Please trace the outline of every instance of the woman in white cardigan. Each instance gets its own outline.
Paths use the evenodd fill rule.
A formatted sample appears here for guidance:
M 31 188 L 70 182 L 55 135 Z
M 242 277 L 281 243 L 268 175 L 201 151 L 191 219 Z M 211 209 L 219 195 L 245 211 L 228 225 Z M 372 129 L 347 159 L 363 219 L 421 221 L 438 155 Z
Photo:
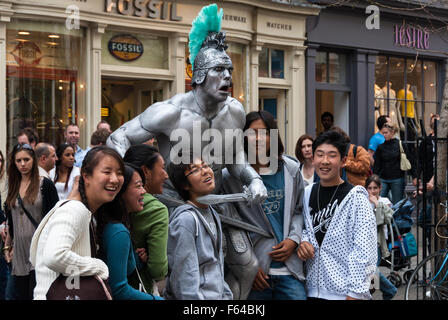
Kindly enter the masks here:
M 35 266 L 36 278 L 36 284 L 34 295 L 34 300 L 44 300 L 51 285 L 60 274 L 69 276 L 75 273 L 84 276 L 98 275 L 104 280 L 108 278 L 109 274 L 107 266 L 102 260 L 91 257 L 90 232 L 92 216 L 102 204 L 112 201 L 121 188 L 123 181 L 124 164 L 118 153 L 114 150 L 104 146 L 94 148 L 88 152 L 84 160 L 79 181 L 79 190 L 71 193 L 67 200 L 60 200 L 53 209 L 41 222 L 33 237 L 30 252 L 31 263 Z

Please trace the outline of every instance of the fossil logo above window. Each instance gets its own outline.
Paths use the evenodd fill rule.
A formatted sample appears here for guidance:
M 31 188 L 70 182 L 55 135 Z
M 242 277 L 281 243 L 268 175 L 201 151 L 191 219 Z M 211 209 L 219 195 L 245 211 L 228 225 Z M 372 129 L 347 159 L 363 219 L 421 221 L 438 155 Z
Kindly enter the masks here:
M 143 44 L 136 38 L 130 35 L 117 35 L 109 40 L 108 47 L 109 51 L 112 55 L 118 59 L 125 61 L 133 61 L 137 59 L 142 55 L 144 51 Z

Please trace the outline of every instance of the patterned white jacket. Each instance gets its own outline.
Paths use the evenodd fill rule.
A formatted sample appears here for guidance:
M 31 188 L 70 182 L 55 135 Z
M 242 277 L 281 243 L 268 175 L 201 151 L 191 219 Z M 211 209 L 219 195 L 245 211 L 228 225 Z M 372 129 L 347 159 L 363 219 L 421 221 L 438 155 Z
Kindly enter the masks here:
M 313 245 L 315 252 L 314 258 L 307 260 L 306 265 L 306 282 L 308 297 L 312 297 L 333 300 L 345 300 L 347 296 L 359 299 L 372 299 L 369 290 L 372 278 L 376 270 L 377 256 L 377 241 L 376 218 L 368 199 L 368 192 L 362 186 L 355 186 L 346 196 L 336 210 L 320 248 L 315 237 L 309 207 L 310 196 L 313 185 L 305 187 L 304 206 L 304 220 L 305 228 L 302 235 L 302 241 L 308 241 Z

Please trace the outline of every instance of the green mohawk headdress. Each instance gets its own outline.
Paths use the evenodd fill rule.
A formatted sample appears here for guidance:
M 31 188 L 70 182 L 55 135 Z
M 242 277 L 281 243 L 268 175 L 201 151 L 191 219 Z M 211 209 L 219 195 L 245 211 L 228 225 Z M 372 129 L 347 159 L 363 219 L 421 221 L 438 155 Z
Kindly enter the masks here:
M 218 7 L 216 4 L 212 4 L 205 7 L 203 7 L 197 17 L 193 21 L 191 30 L 189 34 L 189 40 L 190 62 L 194 71 L 194 63 L 196 56 L 201 48 L 203 44 L 210 32 L 220 33 L 223 14 L 223 10 L 222 7 L 218 12 Z

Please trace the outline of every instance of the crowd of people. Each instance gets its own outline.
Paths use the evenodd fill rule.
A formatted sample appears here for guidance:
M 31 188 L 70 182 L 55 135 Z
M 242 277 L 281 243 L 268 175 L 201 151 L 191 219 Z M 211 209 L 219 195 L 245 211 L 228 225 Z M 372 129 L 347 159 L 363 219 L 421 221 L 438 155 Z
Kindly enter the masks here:
M 74 268 L 79 277 L 96 276 L 107 284 L 113 299 L 159 300 L 164 299 L 204 299 L 231 300 L 234 294 L 225 280 L 225 238 L 221 221 L 215 207 L 198 202 L 197 198 L 213 193 L 215 189 L 215 176 L 211 167 L 200 157 L 190 155 L 188 163 L 167 164 L 157 148 L 148 143 L 131 146 L 123 157 L 115 150 L 105 145 L 112 128 L 103 120 L 92 135 L 89 147 L 85 151 L 79 147 L 80 130 L 76 124 L 69 124 L 64 132 L 65 142 L 58 146 L 39 141 L 36 133 L 30 127 L 21 131 L 7 160 L 0 151 L 0 201 L 4 210 L 0 228 L 3 254 L 0 259 L 0 299 L 15 300 L 51 299 L 57 290 L 54 284 Z M 404 171 L 399 167 L 403 152 L 410 161 L 412 177 L 416 179 L 415 158 L 397 136 L 397 129 L 386 116 L 379 117 L 377 123 L 379 132 L 372 137 L 367 148 L 351 143 L 348 133 L 333 125 L 332 114 L 323 114 L 324 131 L 316 137 L 306 134 L 298 138 L 294 158 L 285 155 L 282 140 L 278 137 L 277 167 L 273 169 L 267 163 L 260 161 L 261 155 L 270 154 L 270 130 L 279 130 L 274 118 L 267 110 L 248 113 L 244 129 L 255 131 L 244 140 L 246 152 L 250 146 L 255 148 L 257 162 L 250 164 L 260 176 L 269 196 L 258 206 L 249 206 L 242 201 L 232 204 L 242 220 L 267 232 L 270 237 L 250 232 L 250 240 L 258 262 L 258 267 L 248 299 L 280 300 L 331 299 L 371 299 L 371 280 L 381 257 L 388 254 L 383 231 L 385 223 L 391 219 L 391 206 L 404 197 Z M 162 193 L 168 179 L 185 202 L 172 212 L 155 197 Z M 224 169 L 222 179 L 225 193 L 244 193 L 243 184 Z M 380 273 L 380 285 L 384 299 L 392 299 L 397 289 Z M 425 177 L 425 183 L 431 184 L 431 177 Z

